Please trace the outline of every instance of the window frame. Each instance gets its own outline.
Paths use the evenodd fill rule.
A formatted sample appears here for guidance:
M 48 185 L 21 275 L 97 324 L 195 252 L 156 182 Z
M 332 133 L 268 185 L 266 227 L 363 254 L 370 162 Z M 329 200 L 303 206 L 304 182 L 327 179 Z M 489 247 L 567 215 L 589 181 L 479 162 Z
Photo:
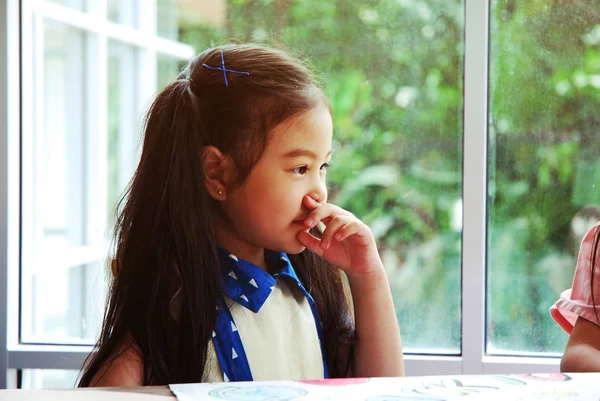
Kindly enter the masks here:
M 7 369 L 78 369 L 92 347 L 85 346 L 24 345 L 19 343 L 19 279 L 21 259 L 27 253 L 20 249 L 20 238 L 23 233 L 19 216 L 22 208 L 32 207 L 27 198 L 27 187 L 20 191 L 21 174 L 28 174 L 25 165 L 21 173 L 20 146 L 27 147 L 27 133 L 32 131 L 33 111 L 32 80 L 37 74 L 32 56 L 40 54 L 39 41 L 33 39 L 35 21 L 47 18 L 85 31 L 92 39 L 87 51 L 87 64 L 95 65 L 93 73 L 99 76 L 92 89 L 98 101 L 88 103 L 88 115 L 97 117 L 87 122 L 88 126 L 102 127 L 106 131 L 101 112 L 106 114 L 107 66 L 107 40 L 114 39 L 139 49 L 136 56 L 137 81 L 146 85 L 136 85 L 136 106 L 144 106 L 155 90 L 157 53 L 181 59 L 190 58 L 194 52 L 190 46 L 156 36 L 156 1 L 145 1 L 140 10 L 137 29 L 92 17 L 100 15 L 106 17 L 106 0 L 94 2 L 97 6 L 85 13 L 46 1 L 23 0 L 20 9 L 18 0 L 0 0 L 0 25 L 7 29 L 0 32 L 0 206 L 0 294 L 5 293 L 0 299 L 0 389 L 13 384 L 7 382 Z M 485 351 L 486 339 L 486 280 L 488 147 L 488 109 L 490 0 L 465 1 L 464 65 L 463 208 L 470 213 L 463 213 L 462 250 L 462 315 L 461 356 L 407 354 L 405 358 L 407 375 L 460 374 L 546 373 L 559 371 L 560 355 L 540 356 L 488 356 Z
M 10 308 L 12 304 L 8 301 L 15 298 L 18 288 L 10 285 L 18 280 L 19 252 L 19 233 L 20 171 L 19 167 L 20 151 L 19 135 L 20 131 L 20 71 L 19 10 L 17 1 L 0 0 L 0 59 L 0 388 L 7 388 L 7 378 L 9 365 L 9 353 L 7 344 L 14 340 L 14 334 L 7 329 L 7 323 L 18 318 L 19 308 Z M 8 269 L 8 266 L 15 266 L 18 268 Z

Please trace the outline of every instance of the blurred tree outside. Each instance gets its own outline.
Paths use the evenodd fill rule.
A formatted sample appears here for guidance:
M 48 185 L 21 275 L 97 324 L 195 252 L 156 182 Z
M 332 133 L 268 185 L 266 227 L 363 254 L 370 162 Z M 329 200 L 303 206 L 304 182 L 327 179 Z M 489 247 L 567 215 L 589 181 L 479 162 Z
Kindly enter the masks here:
M 488 302 L 488 334 L 495 349 L 534 352 L 563 352 L 567 337 L 552 320 L 547 311 L 560 292 L 571 286 L 579 243 L 587 230 L 600 219 L 600 197 L 596 186 L 600 181 L 600 142 L 598 138 L 600 94 L 600 8 L 593 0 L 557 1 L 527 0 L 497 0 L 492 2 L 490 94 L 490 208 Z

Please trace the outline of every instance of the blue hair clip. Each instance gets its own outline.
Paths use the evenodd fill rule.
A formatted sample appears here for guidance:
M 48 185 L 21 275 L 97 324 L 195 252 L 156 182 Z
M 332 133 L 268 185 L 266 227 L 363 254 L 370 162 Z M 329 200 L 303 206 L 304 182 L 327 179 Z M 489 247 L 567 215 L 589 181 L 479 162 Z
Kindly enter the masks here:
M 250 75 L 249 72 L 244 72 L 226 69 L 225 67 L 224 58 L 222 50 L 220 52 L 221 57 L 222 67 L 220 68 L 208 66 L 207 64 L 202 64 L 203 66 L 212 70 L 214 70 L 223 71 L 225 83 L 228 88 L 227 72 L 245 75 Z

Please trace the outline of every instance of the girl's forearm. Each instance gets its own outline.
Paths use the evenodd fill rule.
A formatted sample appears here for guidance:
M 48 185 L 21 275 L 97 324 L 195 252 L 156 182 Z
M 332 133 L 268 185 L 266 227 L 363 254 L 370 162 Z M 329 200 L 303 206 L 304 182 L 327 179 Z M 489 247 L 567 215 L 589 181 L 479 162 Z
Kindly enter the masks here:
M 349 281 L 354 305 L 356 325 L 356 339 L 354 351 L 353 375 L 357 377 L 391 377 L 404 375 L 404 364 L 400 331 L 385 270 L 382 265 L 369 276 L 349 277 Z

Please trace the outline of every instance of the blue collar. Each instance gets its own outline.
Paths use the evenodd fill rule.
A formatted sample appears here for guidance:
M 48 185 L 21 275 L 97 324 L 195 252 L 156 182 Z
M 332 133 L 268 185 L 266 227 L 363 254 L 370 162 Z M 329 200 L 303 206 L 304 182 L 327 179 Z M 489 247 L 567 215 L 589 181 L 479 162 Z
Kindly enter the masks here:
M 313 299 L 304 288 L 292 266 L 288 256 L 284 253 L 265 250 L 265 261 L 270 270 L 276 272 L 272 275 L 255 265 L 239 258 L 219 246 L 219 256 L 221 268 L 221 290 L 223 294 L 255 313 L 259 311 L 271 293 L 279 276 L 287 277 L 294 281 L 298 287 L 308 299 L 310 303 L 314 303 Z

